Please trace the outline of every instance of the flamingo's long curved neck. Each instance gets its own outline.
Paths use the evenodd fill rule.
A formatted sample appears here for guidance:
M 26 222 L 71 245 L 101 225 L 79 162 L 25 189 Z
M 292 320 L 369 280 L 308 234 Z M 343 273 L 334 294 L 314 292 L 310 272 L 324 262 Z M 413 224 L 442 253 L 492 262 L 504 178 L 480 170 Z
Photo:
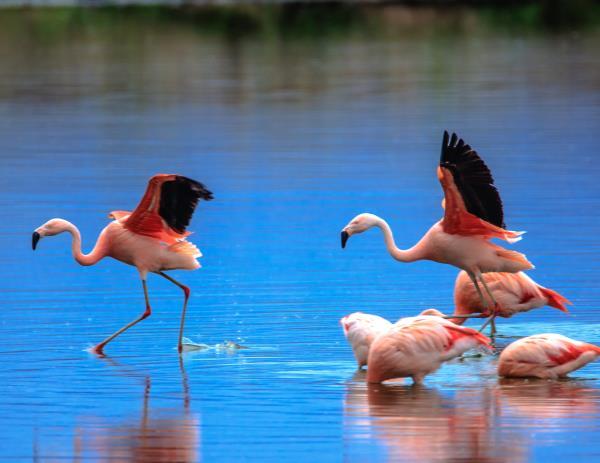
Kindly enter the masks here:
M 77 227 L 69 221 L 65 230 L 71 234 L 72 238 L 72 253 L 74 258 L 80 265 L 87 266 L 95 264 L 105 256 L 104 247 L 101 239 L 98 239 L 94 248 L 89 254 L 83 254 L 81 248 L 81 234 Z
M 395 259 L 402 262 L 412 262 L 423 259 L 422 253 L 418 244 L 406 250 L 402 250 L 396 246 L 391 228 L 385 220 L 379 217 L 377 219 L 376 226 L 382 230 L 386 247 L 391 256 Z

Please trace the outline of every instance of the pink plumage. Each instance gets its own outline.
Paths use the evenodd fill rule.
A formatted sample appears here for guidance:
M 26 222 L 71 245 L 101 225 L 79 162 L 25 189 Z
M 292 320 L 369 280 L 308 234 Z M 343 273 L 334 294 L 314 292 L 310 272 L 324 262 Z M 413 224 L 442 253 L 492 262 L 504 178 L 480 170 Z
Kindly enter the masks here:
M 569 373 L 578 369 L 600 356 L 600 347 L 580 341 L 574 340 L 560 334 L 539 334 L 520 339 L 512 343 L 504 349 L 499 358 L 498 367 L 498 375 L 505 377 L 532 377 L 554 379 L 565 376 Z
M 367 364 L 368 356 L 370 347 L 375 338 L 388 330 L 392 327 L 392 323 L 382 317 L 375 315 L 367 314 L 360 312 L 356 312 L 342 318 L 340 322 L 347 340 L 351 346 L 358 365 L 359 369 Z
M 440 367 L 443 362 L 450 360 L 473 348 L 480 346 L 491 348 L 489 339 L 475 330 L 457 325 L 440 317 L 428 315 L 421 315 L 401 319 L 389 330 L 375 339 L 369 351 L 367 381 L 373 383 L 378 383 L 391 379 L 405 377 L 411 377 L 415 383 L 420 383 L 426 375 L 433 373 Z
M 83 254 L 81 248 L 81 234 L 75 225 L 63 219 L 52 219 L 36 229 L 32 238 L 32 246 L 35 251 L 38 242 L 41 238 L 67 232 L 72 235 L 72 251 L 74 259 L 80 264 L 86 266 L 93 265 L 105 257 L 111 257 L 122 262 L 136 267 L 142 281 L 146 305 L 145 311 L 137 318 L 106 338 L 92 349 L 93 353 L 102 354 L 105 346 L 116 337 L 139 322 L 151 315 L 151 311 L 146 282 L 148 272 L 159 274 L 182 289 L 184 293 L 184 301 L 180 325 L 178 351 L 182 352 L 182 341 L 185 313 L 190 292 L 189 288 L 170 277 L 163 271 L 176 269 L 195 270 L 201 266 L 196 259 L 202 255 L 197 247 L 185 238 L 190 234 L 186 230 L 199 199 L 212 200 L 212 193 L 200 183 L 182 176 L 170 174 L 157 174 L 150 179 L 145 193 L 137 207 L 132 212 L 120 210 L 111 212 L 108 217 L 114 220 L 102 230 L 92 251 L 88 254 Z
M 354 218 L 341 230 L 341 244 L 344 249 L 350 237 L 376 227 L 382 230 L 386 247 L 392 258 L 402 262 L 411 262 L 426 260 L 452 265 L 467 272 L 470 278 L 476 286 L 481 304 L 489 308 L 492 318 L 496 315 L 495 310 L 497 304 L 482 275 L 489 272 L 505 272 L 514 273 L 534 268 L 523 254 L 503 248 L 491 242 L 492 237 L 512 243 L 519 240 L 523 232 L 507 230 L 504 223 L 502 202 L 489 169 L 478 154 L 467 144 L 455 134 L 450 135 L 445 131 L 443 138 L 440 162 L 437 169 L 437 175 L 444 193 L 444 217 L 433 225 L 415 245 L 408 249 L 400 249 L 396 244 L 391 228 L 385 220 L 373 214 L 367 213 L 360 214 Z M 483 290 L 489 298 L 484 299 Z
M 501 273 L 493 272 L 484 274 L 483 278 L 494 297 L 497 303 L 497 316 L 508 318 L 516 314 L 547 306 L 553 307 L 564 312 L 569 312 L 565 305 L 572 303 L 556 292 L 539 285 L 523 272 L 513 273 Z M 480 313 L 487 316 L 491 315 L 488 306 L 483 304 L 473 283 L 466 271 L 460 271 L 457 277 L 454 291 L 455 315 L 468 315 Z M 463 318 L 456 318 L 451 321 L 461 324 L 466 320 Z

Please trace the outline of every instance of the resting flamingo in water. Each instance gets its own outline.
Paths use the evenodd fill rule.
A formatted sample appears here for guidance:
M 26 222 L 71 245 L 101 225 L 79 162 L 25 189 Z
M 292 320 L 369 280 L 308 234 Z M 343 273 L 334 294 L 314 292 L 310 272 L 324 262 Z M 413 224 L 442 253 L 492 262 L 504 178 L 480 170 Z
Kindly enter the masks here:
M 434 316 L 437 311 L 429 310 L 432 315 L 422 315 L 400 319 L 391 329 L 377 337 L 370 346 L 368 360 L 367 381 L 371 383 L 379 383 L 391 379 L 403 377 L 412 377 L 414 383 L 420 384 L 425 376 L 434 372 L 445 362 L 461 355 L 465 352 L 480 345 L 491 349 L 490 340 L 485 336 L 476 330 L 457 325 L 446 319 Z
M 360 312 L 356 312 L 342 318 L 340 321 L 345 336 L 351 346 L 359 368 L 360 369 L 367 364 L 369 349 L 375 338 L 388 330 L 393 326 L 391 322 L 379 316 Z
M 547 306 L 555 308 L 563 312 L 568 313 L 567 305 L 572 303 L 557 292 L 539 285 L 524 272 L 512 273 L 501 273 L 491 272 L 483 274 L 483 278 L 494 297 L 498 305 L 496 316 L 509 318 L 516 314 Z M 483 305 L 469 276 L 465 271 L 460 271 L 457 277 L 454 292 L 455 312 L 450 318 L 454 323 L 461 324 L 468 318 L 487 317 L 491 315 L 488 307 Z M 496 331 L 493 320 L 492 322 L 492 335 Z
M 498 365 L 498 375 L 505 377 L 535 377 L 545 379 L 554 379 L 565 376 L 569 373 L 578 369 L 596 359 L 600 354 L 600 347 L 573 339 L 557 334 L 539 334 L 520 339 L 507 346 L 500 355 Z
M 428 260 L 452 265 L 466 271 L 473 283 L 482 304 L 488 306 L 493 314 L 488 321 L 493 320 L 498 305 L 482 274 L 489 272 L 506 272 L 513 273 L 534 268 L 523 254 L 503 248 L 490 242 L 490 238 L 498 238 L 512 243 L 519 240 L 523 232 L 505 230 L 502 202 L 489 169 L 476 152 L 454 133 L 450 139 L 448 132 L 444 132 L 440 163 L 437 169 L 437 174 L 444 192 L 444 217 L 432 226 L 417 244 L 406 250 L 399 249 L 395 243 L 391 228 L 385 220 L 373 214 L 363 213 L 352 219 L 341 231 L 341 243 L 343 249 L 349 237 L 375 227 L 382 229 L 387 250 L 393 258 L 402 262 L 412 262 L 420 260 Z M 490 299 L 486 301 L 479 285 L 481 283 Z
M 88 254 L 83 254 L 81 248 L 81 235 L 76 226 L 66 220 L 58 218 L 50 220 L 35 230 L 32 239 L 32 246 L 35 251 L 38 242 L 41 238 L 67 232 L 72 235 L 72 251 L 74 259 L 80 264 L 86 266 L 93 265 L 105 257 L 111 257 L 125 263 L 136 267 L 141 279 L 145 298 L 146 308 L 143 314 L 114 333 L 95 346 L 92 351 L 101 355 L 105 346 L 116 337 L 139 322 L 150 316 L 151 310 L 146 281 L 148 272 L 156 273 L 183 289 L 184 299 L 179 332 L 178 351 L 182 352 L 182 341 L 186 309 L 191 290 L 168 275 L 163 271 L 178 269 L 195 270 L 201 266 L 196 259 L 202 256 L 197 247 L 186 239 L 189 234 L 186 229 L 200 198 L 208 201 L 213 198 L 212 193 L 201 183 L 179 175 L 159 174 L 151 178 L 142 200 L 133 212 L 123 211 L 113 211 L 109 215 L 113 220 L 102 230 L 92 251 Z

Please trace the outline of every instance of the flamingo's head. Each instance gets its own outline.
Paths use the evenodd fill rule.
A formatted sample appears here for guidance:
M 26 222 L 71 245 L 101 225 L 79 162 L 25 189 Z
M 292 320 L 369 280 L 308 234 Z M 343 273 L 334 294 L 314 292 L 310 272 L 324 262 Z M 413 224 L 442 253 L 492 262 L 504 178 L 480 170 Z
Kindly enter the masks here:
M 353 313 L 348 315 L 340 319 L 340 324 L 342 327 L 345 336 L 347 337 L 348 333 L 351 328 L 363 314 L 361 313 L 363 312 L 355 312 Z
M 32 249 L 35 250 L 38 242 L 42 238 L 46 236 L 53 236 L 63 232 L 67 230 L 69 223 L 65 220 L 56 218 L 48 221 L 39 227 L 33 232 L 32 239 Z
M 354 234 L 362 233 L 373 227 L 377 225 L 378 221 L 378 217 L 373 214 L 367 213 L 363 213 L 358 215 L 349 222 L 343 229 L 341 233 L 341 242 L 342 248 L 345 248 L 346 243 L 350 236 Z

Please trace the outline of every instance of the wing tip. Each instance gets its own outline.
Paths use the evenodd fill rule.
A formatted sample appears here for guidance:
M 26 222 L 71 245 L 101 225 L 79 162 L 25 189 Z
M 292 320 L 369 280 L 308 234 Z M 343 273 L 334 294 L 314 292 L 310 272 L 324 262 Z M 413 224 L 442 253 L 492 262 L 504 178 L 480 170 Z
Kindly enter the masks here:
M 199 198 L 204 200 L 209 201 L 214 199 L 214 195 L 203 183 L 182 175 L 176 175 L 176 180 L 187 183 L 189 184 Z

